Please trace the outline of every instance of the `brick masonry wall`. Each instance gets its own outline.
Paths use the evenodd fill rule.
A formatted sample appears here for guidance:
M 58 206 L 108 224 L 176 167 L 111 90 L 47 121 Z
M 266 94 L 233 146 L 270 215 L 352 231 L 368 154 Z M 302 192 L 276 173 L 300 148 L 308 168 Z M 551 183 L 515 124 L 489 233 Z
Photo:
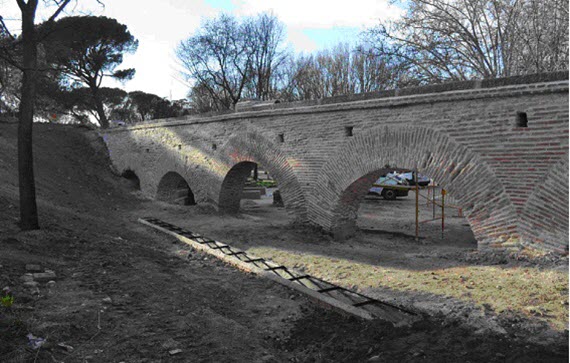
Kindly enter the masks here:
M 537 83 L 505 85 L 499 87 L 462 89 L 449 91 L 316 105 L 283 106 L 279 108 L 254 112 L 241 112 L 205 118 L 170 119 L 105 131 L 102 135 L 108 146 L 112 162 L 119 171 L 132 170 L 140 177 L 142 192 L 156 197 L 160 180 L 169 172 L 176 172 L 186 180 L 198 203 L 209 203 L 228 211 L 236 210 L 236 188 L 242 185 L 243 173 L 230 171 L 241 162 L 257 162 L 278 181 L 287 210 L 300 221 L 314 223 L 341 236 L 350 232 L 354 225 L 355 211 L 370 182 L 384 166 L 418 169 L 444 186 L 462 207 L 481 248 L 506 248 L 523 244 L 545 249 L 564 251 L 568 245 L 568 81 L 563 79 Z M 516 120 L 519 112 L 527 113 L 528 127 L 517 127 Z M 345 127 L 352 127 L 352 136 L 347 136 Z

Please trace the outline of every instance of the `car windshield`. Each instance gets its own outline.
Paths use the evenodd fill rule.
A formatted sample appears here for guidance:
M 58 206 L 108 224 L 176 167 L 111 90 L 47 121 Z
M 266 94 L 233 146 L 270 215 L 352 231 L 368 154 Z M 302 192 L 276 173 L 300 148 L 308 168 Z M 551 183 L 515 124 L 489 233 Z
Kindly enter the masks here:
M 401 176 L 394 172 L 391 172 L 379 178 L 375 183 L 375 184 L 386 185 L 395 185 L 402 184 L 403 180 Z

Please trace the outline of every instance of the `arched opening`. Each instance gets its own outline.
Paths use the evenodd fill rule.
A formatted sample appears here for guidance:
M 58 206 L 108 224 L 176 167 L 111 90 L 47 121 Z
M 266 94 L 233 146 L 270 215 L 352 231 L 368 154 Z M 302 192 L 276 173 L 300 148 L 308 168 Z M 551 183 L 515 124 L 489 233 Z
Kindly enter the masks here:
M 356 226 L 356 218 L 360 203 L 380 169 L 397 166 L 417 169 L 421 173 L 434 179 L 436 183 L 441 184 L 460 206 L 477 241 L 479 250 L 518 240 L 520 227 L 513 204 L 505 190 L 504 186 L 485 161 L 441 131 L 416 126 L 412 127 L 402 127 L 386 126 L 371 130 L 365 134 L 355 136 L 322 166 L 310 199 L 309 220 L 325 229 L 341 237 L 345 234 L 349 235 Z
M 300 222 L 306 222 L 308 218 L 308 205 L 304 190 L 298 180 L 297 173 L 291 163 L 298 163 L 299 161 L 288 157 L 281 149 L 279 136 L 275 134 L 277 143 L 270 140 L 257 131 L 249 131 L 245 132 L 239 132 L 234 135 L 219 149 L 219 153 L 226 164 L 239 167 L 242 162 L 258 163 L 260 170 L 267 171 L 278 184 L 278 188 L 287 217 L 291 217 Z M 235 175 L 236 170 L 233 170 L 226 178 L 219 192 L 218 205 L 221 211 L 239 211 L 239 204 L 235 199 L 242 199 L 228 196 L 228 187 L 234 184 L 230 181 Z M 287 135 L 284 133 L 283 141 L 287 143 Z M 247 170 L 244 176 L 247 180 Z M 279 209 L 274 207 L 272 211 Z
M 124 171 L 121 175 L 121 176 L 127 180 L 129 187 L 136 190 L 140 190 L 140 180 L 134 171 L 133 171 L 129 169 Z
M 227 213 L 237 213 L 244 205 L 255 208 L 261 207 L 265 207 L 269 205 L 283 206 L 278 189 L 277 181 L 273 179 L 267 170 L 257 163 L 248 161 L 242 161 L 233 166 L 227 174 L 223 182 L 220 197 L 220 211 Z M 279 200 L 274 198 L 278 196 Z
M 194 195 L 185 179 L 179 174 L 175 172 L 169 172 L 163 176 L 158 186 L 156 198 L 159 200 L 173 204 L 184 205 L 196 205 Z
M 366 174 L 357 179 L 343 191 L 335 211 L 336 221 L 333 233 L 337 240 L 344 240 L 353 236 L 359 232 L 366 234 L 379 235 L 394 239 L 426 241 L 473 248 L 477 246 L 477 242 L 468 222 L 464 217 L 462 208 L 444 188 L 427 175 L 406 168 L 386 167 Z

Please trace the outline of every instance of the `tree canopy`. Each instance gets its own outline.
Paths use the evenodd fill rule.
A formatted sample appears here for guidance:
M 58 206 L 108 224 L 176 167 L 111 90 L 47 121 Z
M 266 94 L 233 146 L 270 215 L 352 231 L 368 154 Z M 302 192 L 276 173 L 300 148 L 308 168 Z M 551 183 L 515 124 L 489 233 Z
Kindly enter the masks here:
M 182 115 L 184 112 L 180 106 L 156 95 L 147 93 L 140 91 L 133 91 L 128 94 L 128 104 L 130 109 L 139 116 L 139 121 L 164 118 L 174 117 Z
M 108 121 L 99 90 L 104 77 L 110 77 L 120 80 L 128 80 L 134 76 L 135 69 L 116 70 L 116 68 L 122 63 L 124 54 L 136 52 L 138 41 L 131 35 L 126 26 L 113 19 L 102 16 L 77 16 L 63 18 L 54 23 L 41 27 L 46 62 L 51 63 L 72 82 L 83 83 L 90 89 L 95 107 L 97 120 L 103 128 L 108 127 Z

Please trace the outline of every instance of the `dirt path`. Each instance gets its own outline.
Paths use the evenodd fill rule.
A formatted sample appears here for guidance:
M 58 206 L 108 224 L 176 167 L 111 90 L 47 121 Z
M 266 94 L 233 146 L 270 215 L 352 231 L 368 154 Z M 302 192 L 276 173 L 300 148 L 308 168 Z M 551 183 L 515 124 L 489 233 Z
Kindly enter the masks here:
M 566 361 L 568 346 L 563 344 L 544 346 L 525 343 L 507 336 L 473 334 L 468 327 L 450 324 L 441 318 L 429 318 L 410 328 L 395 328 L 383 322 L 365 322 L 323 309 L 304 297 L 281 286 L 240 272 L 206 256 L 189 250 L 164 235 L 156 233 L 135 222 L 139 216 L 150 215 L 174 222 L 183 222 L 214 237 L 247 245 L 266 241 L 271 246 L 286 246 L 297 251 L 326 249 L 332 255 L 344 254 L 349 247 L 333 243 L 329 237 L 308 229 L 291 227 L 286 219 L 279 218 L 281 210 L 273 208 L 267 223 L 267 212 L 257 205 L 246 206 L 246 213 L 239 217 L 220 217 L 206 207 L 182 208 L 140 198 L 127 181 L 111 174 L 103 146 L 85 129 L 53 125 L 36 125 L 36 171 L 42 231 L 19 232 L 17 226 L 17 186 L 15 172 L 15 125 L 0 124 L 0 287 L 9 286 L 15 299 L 11 309 L 0 308 L 0 361 L 13 362 L 148 362 L 171 361 L 198 362 L 285 362 L 430 361 L 434 362 L 477 361 Z M 395 249 L 392 255 L 375 253 L 375 239 L 373 234 L 362 245 L 350 247 L 356 260 L 402 262 Z M 30 263 L 55 272 L 54 284 L 42 281 L 34 288 L 21 279 Z M 48 340 L 39 350 L 32 349 L 26 336 L 31 334 Z M 429 254 L 429 246 L 420 248 L 419 253 Z

